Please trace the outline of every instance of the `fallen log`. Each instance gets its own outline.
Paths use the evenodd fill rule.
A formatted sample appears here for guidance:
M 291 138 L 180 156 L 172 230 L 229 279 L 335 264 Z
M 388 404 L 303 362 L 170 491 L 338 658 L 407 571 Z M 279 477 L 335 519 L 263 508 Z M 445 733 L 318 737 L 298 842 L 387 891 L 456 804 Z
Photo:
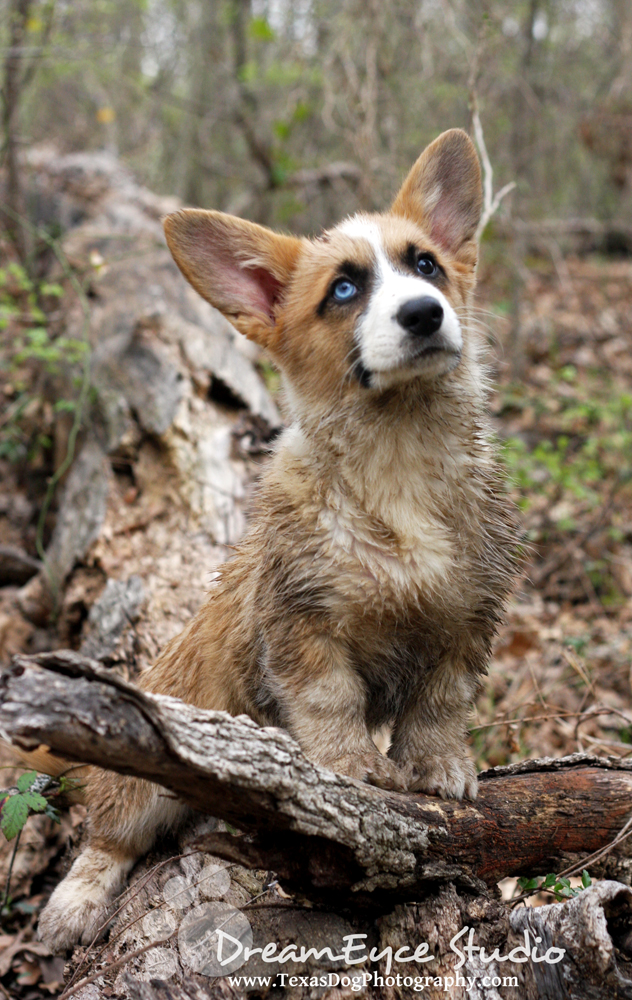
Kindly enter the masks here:
M 66 651 L 18 657 L 0 679 L 0 734 L 24 750 L 44 744 L 70 760 L 86 762 L 151 780 L 171 790 L 193 808 L 236 824 L 248 837 L 217 833 L 206 836 L 199 846 L 231 861 L 276 871 L 291 890 L 325 901 L 345 895 L 357 905 L 422 897 L 439 884 L 449 882 L 480 894 L 506 876 L 558 871 L 611 843 L 628 820 L 632 807 L 632 762 L 581 755 L 531 761 L 482 773 L 477 802 L 446 802 L 431 796 L 388 792 L 336 774 L 310 762 L 285 731 L 259 727 L 248 718 L 201 710 L 174 699 L 146 694 L 80 654 Z M 629 883 L 632 870 L 632 840 L 621 841 L 592 871 Z
M 124 1000 L 250 1000 L 255 976 L 269 984 L 253 996 L 286 1000 L 311 1000 L 319 994 L 327 1000 L 408 1000 L 420 994 L 431 1000 L 569 1000 L 632 1000 L 632 949 L 630 945 L 631 889 L 619 883 L 603 880 L 567 903 L 511 910 L 499 901 L 457 892 L 451 884 L 421 902 L 399 904 L 373 921 L 354 913 L 342 917 L 333 912 L 277 903 L 262 911 L 245 904 L 239 912 L 247 917 L 257 944 L 273 941 L 281 948 L 294 950 L 294 957 L 277 966 L 254 955 L 239 965 L 240 981 L 193 974 L 185 958 L 180 972 L 176 960 L 184 958 L 176 942 L 134 958 L 134 947 L 151 945 L 148 935 L 117 938 L 116 927 L 111 930 L 114 941 L 109 964 L 101 960 L 89 983 L 75 983 L 74 1000 L 91 1000 L 103 997 L 117 996 Z M 333 960 L 331 953 L 344 951 L 345 935 L 353 935 L 352 963 Z M 332 983 L 335 988 L 316 995 L 313 977 Z M 429 946 L 421 962 L 411 960 L 413 950 L 424 941 Z M 277 980 L 273 993 L 269 989 L 272 980 Z

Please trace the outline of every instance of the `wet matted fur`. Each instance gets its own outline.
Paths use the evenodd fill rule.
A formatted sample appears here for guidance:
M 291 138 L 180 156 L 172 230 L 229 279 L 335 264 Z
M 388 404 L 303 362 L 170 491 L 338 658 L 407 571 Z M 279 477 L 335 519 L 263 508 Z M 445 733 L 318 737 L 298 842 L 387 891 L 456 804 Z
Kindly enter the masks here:
M 143 689 L 174 696 L 204 708 L 247 714 L 259 724 L 285 726 L 312 760 L 350 776 L 396 790 L 419 790 L 457 798 L 476 795 L 476 774 L 465 744 L 467 719 L 515 571 L 518 533 L 513 509 L 505 495 L 490 442 L 485 409 L 485 379 L 469 314 L 477 258 L 476 229 L 481 209 L 480 171 L 474 147 L 464 131 L 450 130 L 430 145 L 412 168 L 389 212 L 351 217 L 315 239 L 293 238 L 218 212 L 185 209 L 166 218 L 165 231 L 174 258 L 190 283 L 243 333 L 268 350 L 283 374 L 291 419 L 259 484 L 249 531 L 194 619 L 141 678 Z M 93 769 L 88 780 L 89 832 L 85 848 L 51 898 L 40 920 L 40 936 L 56 951 L 90 938 L 136 859 L 151 846 L 158 831 L 180 823 L 185 809 L 147 782 Z M 371 734 L 385 723 L 393 728 L 389 756 L 379 753 Z

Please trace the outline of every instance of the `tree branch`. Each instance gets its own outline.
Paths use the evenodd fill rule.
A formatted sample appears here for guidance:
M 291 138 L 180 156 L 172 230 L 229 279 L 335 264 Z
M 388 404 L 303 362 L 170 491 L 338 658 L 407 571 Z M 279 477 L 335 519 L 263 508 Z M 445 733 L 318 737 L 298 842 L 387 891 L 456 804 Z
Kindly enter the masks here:
M 470 94 L 470 99 L 475 140 L 483 166 L 483 207 L 476 233 L 476 238 L 480 239 L 489 222 L 498 209 L 504 197 L 516 187 L 516 182 L 512 181 L 506 184 L 493 195 L 493 170 L 486 145 L 478 108 L 476 94 L 473 89 Z
M 545 758 L 483 773 L 477 803 L 444 802 L 432 796 L 390 793 L 333 773 L 310 762 L 285 731 L 259 727 L 248 718 L 201 710 L 171 698 L 146 694 L 81 655 L 65 651 L 18 658 L 0 679 L 0 734 L 24 750 L 44 744 L 65 757 L 148 779 L 169 789 L 194 808 L 237 824 L 248 836 L 212 835 L 199 845 L 236 862 L 275 869 L 292 889 L 321 899 L 348 893 L 358 904 L 388 898 L 414 898 L 446 880 L 480 891 L 507 875 L 547 873 L 610 844 L 629 818 L 632 799 L 632 762 L 578 755 L 558 760 Z M 632 868 L 627 841 L 619 843 L 601 870 L 627 881 Z

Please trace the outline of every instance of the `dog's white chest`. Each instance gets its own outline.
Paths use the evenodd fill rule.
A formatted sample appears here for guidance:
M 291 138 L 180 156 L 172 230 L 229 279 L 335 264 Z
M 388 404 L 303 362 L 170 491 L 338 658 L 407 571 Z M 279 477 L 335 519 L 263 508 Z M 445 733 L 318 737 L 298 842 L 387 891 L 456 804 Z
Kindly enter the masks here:
M 396 542 L 389 531 L 381 535 L 379 528 L 360 512 L 344 504 L 336 509 L 324 508 L 319 518 L 319 528 L 324 536 L 324 545 L 330 560 L 336 564 L 352 588 L 358 587 L 365 592 L 374 592 L 410 600 L 417 593 L 436 593 L 444 588 L 454 563 L 454 546 L 445 527 L 429 517 L 417 517 L 414 523 L 415 533 L 404 538 L 398 537 Z

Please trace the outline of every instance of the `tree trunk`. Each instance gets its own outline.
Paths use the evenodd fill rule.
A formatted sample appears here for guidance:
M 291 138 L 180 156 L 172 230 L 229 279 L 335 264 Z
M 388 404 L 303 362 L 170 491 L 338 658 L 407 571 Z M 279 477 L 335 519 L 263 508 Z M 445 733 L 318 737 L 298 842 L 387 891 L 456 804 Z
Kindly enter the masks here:
M 25 261 L 26 253 L 24 233 L 20 220 L 23 211 L 18 152 L 19 141 L 18 130 L 19 110 L 22 87 L 21 74 L 25 31 L 32 0 L 12 0 L 8 11 L 9 27 L 9 46 L 5 60 L 2 94 L 3 102 L 3 119 L 4 151 L 7 167 L 7 181 L 6 200 L 9 211 L 4 213 L 6 229 L 14 245 L 21 262 Z

